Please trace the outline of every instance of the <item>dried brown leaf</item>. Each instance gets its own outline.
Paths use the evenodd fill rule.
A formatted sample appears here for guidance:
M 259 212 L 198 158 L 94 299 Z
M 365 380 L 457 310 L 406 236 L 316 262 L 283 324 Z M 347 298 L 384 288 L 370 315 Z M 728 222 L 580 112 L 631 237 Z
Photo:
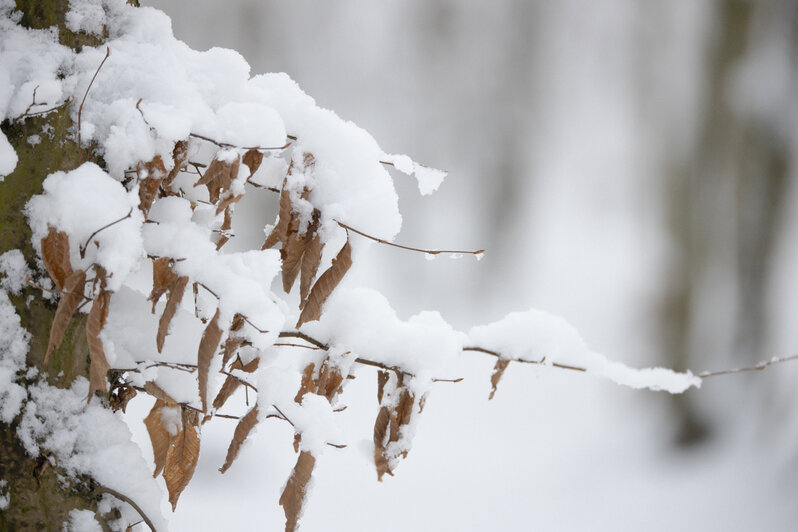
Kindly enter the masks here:
M 309 230 L 310 235 L 306 244 L 300 267 L 300 309 L 304 308 L 309 294 L 312 283 L 316 275 L 321 259 L 323 246 L 319 235 L 316 230 L 316 225 L 314 222 L 312 232 Z
M 311 362 L 304 368 L 299 389 L 294 399 L 296 403 L 301 404 L 303 398 L 306 393 L 315 393 L 316 389 L 316 384 L 313 377 L 315 368 L 315 364 Z
M 307 241 L 305 237 L 292 230 L 293 226 L 298 224 L 298 219 L 296 224 L 293 223 L 289 224 L 289 234 L 280 251 L 282 268 L 282 278 L 283 288 L 286 293 L 289 293 L 293 285 L 300 270 L 301 263 Z
M 227 363 L 237 351 L 244 341 L 244 338 L 240 337 L 233 336 L 229 336 L 225 342 L 224 349 L 222 365 L 224 367 Z
M 219 238 L 217 242 L 216 249 L 218 251 L 226 244 L 230 237 L 230 231 L 232 228 L 232 221 L 231 208 L 229 207 L 224 210 L 224 220 L 222 225 L 220 228 L 220 233 Z
M 385 370 L 379 370 L 377 373 L 378 385 L 377 396 L 379 404 L 382 404 L 384 394 L 385 386 L 388 382 L 390 377 L 390 373 Z
M 139 163 L 137 169 L 137 173 L 139 180 L 139 186 L 140 210 L 146 215 L 149 211 L 154 201 L 157 197 L 162 183 L 167 175 L 163 161 L 160 155 L 156 155 L 151 161 L 144 163 Z
M 278 219 L 276 224 L 264 243 L 261 249 L 268 249 L 279 243 L 285 242 L 287 238 L 289 223 L 291 219 L 291 206 L 290 191 L 286 188 L 287 180 L 284 180 L 281 192 L 279 207 Z M 288 173 L 290 174 L 292 166 L 289 167 Z
M 83 300 L 83 292 L 86 275 L 83 270 L 77 270 L 69 275 L 66 279 L 51 327 L 48 346 L 43 365 L 47 365 L 51 352 L 60 345 L 71 318 Z
M 167 301 L 162 315 L 159 321 L 159 326 L 156 339 L 157 347 L 159 354 L 162 350 L 165 339 L 169 332 L 169 326 L 181 303 L 186 286 L 188 282 L 188 277 L 184 276 L 178 278 L 170 288 L 168 292 Z
M 241 381 L 234 377 L 228 375 L 219 392 L 213 402 L 212 406 L 215 410 L 219 410 L 238 388 L 243 385 Z M 231 366 L 230 370 L 241 370 L 248 373 L 252 373 L 258 368 L 259 358 L 254 359 L 245 365 L 242 364 L 240 358 L 237 358 Z
M 499 358 L 496 362 L 490 380 L 492 388 L 489 396 L 489 400 L 493 399 L 497 389 L 498 384 L 502 377 L 511 360 Z
M 239 452 L 241 446 L 257 423 L 257 419 L 258 413 L 257 406 L 254 406 L 239 422 L 235 429 L 233 438 L 228 449 L 224 465 L 219 469 L 222 474 L 228 470 L 236 458 Z
M 117 411 L 121 409 L 123 413 L 126 412 L 126 406 L 130 400 L 137 395 L 136 389 L 132 386 L 121 386 L 114 390 L 109 399 L 110 405 L 113 411 Z
M 389 408 L 382 406 L 379 411 L 376 419 L 373 433 L 374 451 L 374 459 L 379 481 L 381 481 L 385 473 L 392 475 L 386 455 L 386 450 L 388 430 L 391 419 L 391 412 Z
M 222 192 L 230 189 L 232 180 L 236 178 L 238 173 L 241 157 L 237 156 L 235 160 L 231 163 L 218 159 L 214 159 L 209 165 L 202 177 L 196 182 L 194 186 L 206 185 L 209 192 L 210 201 L 215 204 L 219 201 Z
M 299 456 L 296 464 L 281 496 L 279 502 L 283 506 L 286 517 L 285 532 L 293 532 L 297 529 L 297 525 L 302 512 L 302 507 L 307 494 L 307 487 L 312 475 L 313 470 L 315 466 L 315 457 L 307 451 L 302 451 Z
M 164 293 L 170 289 L 178 279 L 178 275 L 174 272 L 172 260 L 168 257 L 162 257 L 153 260 L 153 287 L 148 300 L 152 301 L 152 311 L 154 314 L 156 305 Z
M 69 249 L 69 242 L 67 234 L 62 231 L 58 231 L 53 227 L 49 227 L 48 235 L 41 240 L 41 248 L 42 260 L 49 275 L 59 291 L 63 290 L 66 279 L 74 272 L 70 264 Z
M 235 195 L 231 193 L 222 197 L 221 201 L 217 204 L 216 213 L 217 215 L 223 211 L 227 209 L 236 203 L 242 198 L 243 198 L 243 194 Z M 226 212 L 226 218 L 231 215 Z M 232 227 L 227 227 L 228 230 Z
M 155 469 L 152 477 L 157 477 L 159 473 L 163 470 L 165 463 L 170 441 L 172 437 L 168 430 L 163 426 L 162 419 L 162 409 L 169 405 L 164 400 L 157 399 L 148 416 L 143 420 L 149 434 L 153 450 Z
M 200 438 L 197 430 L 198 418 L 196 413 L 183 410 L 183 424 L 182 429 L 171 441 L 167 452 L 163 474 L 169 494 L 169 500 L 174 511 L 179 497 L 192 478 L 197 464 L 200 447 Z
M 322 364 L 319 373 L 316 393 L 325 396 L 330 403 L 340 390 L 344 379 L 338 367 L 330 363 L 330 359 L 328 357 Z
M 188 143 L 185 141 L 179 141 L 174 145 L 173 153 L 174 167 L 170 171 L 162 183 L 165 188 L 168 188 L 179 173 L 184 168 L 188 158 Z
M 109 310 L 111 293 L 105 290 L 105 273 L 102 268 L 98 268 L 97 276 L 100 280 L 100 291 L 95 296 L 86 323 L 86 333 L 90 358 L 90 383 L 87 401 L 88 403 L 96 391 L 107 392 L 106 376 L 110 366 L 106 358 L 103 343 L 99 335 L 105 325 Z
M 207 412 L 207 388 L 210 363 L 219 346 L 223 332 L 219 325 L 220 310 L 218 308 L 215 315 L 209 322 L 200 341 L 198 352 L 198 378 L 199 394 L 202 405 L 203 412 Z
M 351 254 L 351 249 L 348 239 L 334 260 L 331 267 L 322 274 L 313 286 L 311 290 L 306 303 L 300 315 L 296 328 L 307 322 L 318 320 L 321 316 L 323 304 L 338 285 L 352 265 Z
M 263 159 L 263 153 L 256 149 L 249 149 L 244 155 L 242 161 L 250 170 L 250 177 L 252 177 L 256 172 L 261 164 Z

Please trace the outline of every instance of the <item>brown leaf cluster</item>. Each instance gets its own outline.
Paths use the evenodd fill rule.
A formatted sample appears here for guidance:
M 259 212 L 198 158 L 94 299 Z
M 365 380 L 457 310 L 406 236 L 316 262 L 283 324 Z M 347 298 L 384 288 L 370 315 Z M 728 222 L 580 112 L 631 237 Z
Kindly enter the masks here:
M 379 481 L 386 473 L 393 476 L 393 465 L 399 456 L 406 457 L 407 449 L 398 453 L 389 449 L 389 444 L 400 440 L 400 428 L 410 423 L 416 401 L 416 397 L 403 382 L 403 374 L 398 373 L 396 381 L 391 390 L 387 390 L 390 376 L 387 371 L 379 371 L 378 376 L 378 397 L 380 401 L 380 408 L 375 422 L 373 438 L 374 444 L 374 459 Z
M 265 241 L 262 249 L 267 249 L 280 244 L 283 289 L 286 293 L 290 292 L 298 275 L 300 279 L 300 307 L 302 311 L 296 328 L 309 321 L 317 320 L 321 315 L 321 307 L 343 278 L 351 265 L 351 250 L 348 240 L 339 252 L 331 267 L 314 282 L 318 271 L 324 246 L 318 233 L 321 214 L 316 208 L 313 213 L 312 218 L 305 229 L 301 232 L 300 210 L 292 204 L 292 196 L 287 176 L 282 185 L 277 223 Z M 306 153 L 300 158 L 294 158 L 288 170 L 289 176 L 294 172 L 312 172 L 315 166 L 315 159 L 312 154 Z M 299 196 L 303 201 L 307 201 L 311 191 L 306 187 Z
M 216 158 L 209 165 L 200 179 L 196 182 L 194 186 L 206 185 L 211 203 L 218 204 L 224 193 L 230 191 L 232 182 L 237 176 L 241 160 L 241 156 L 237 156 L 235 160 L 229 162 Z M 224 209 L 217 207 L 217 213 Z

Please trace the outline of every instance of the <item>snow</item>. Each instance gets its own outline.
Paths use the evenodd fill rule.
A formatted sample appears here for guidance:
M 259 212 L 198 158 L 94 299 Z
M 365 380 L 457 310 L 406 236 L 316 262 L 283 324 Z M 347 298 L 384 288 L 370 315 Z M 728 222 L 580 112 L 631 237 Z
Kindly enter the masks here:
M 25 368 L 25 361 L 30 335 L 21 326 L 21 321 L 5 291 L 0 288 L 0 421 L 10 424 L 20 410 L 27 396 L 25 388 L 16 382 L 18 373 Z
M 4 510 L 8 508 L 10 503 L 10 495 L 6 491 L 8 483 L 6 479 L 0 479 L 0 510 Z
M 319 340 L 340 350 L 352 352 L 367 359 L 410 372 L 417 377 L 419 391 L 424 391 L 421 383 L 435 377 L 443 377 L 436 373 L 445 369 L 448 363 L 459 355 L 466 339 L 465 335 L 456 331 L 435 311 L 424 311 L 412 316 L 406 321 L 400 320 L 386 298 L 376 291 L 365 288 L 349 288 L 341 287 L 335 291 L 325 305 L 321 320 L 303 325 L 302 331 Z
M 0 182 L 8 175 L 13 172 L 18 162 L 18 157 L 17 155 L 4 133 L 0 132 Z
M 38 250 L 42 238 L 46 236 L 50 226 L 66 232 L 70 241 L 70 252 L 73 268 L 87 269 L 90 265 L 96 263 L 104 267 L 109 275 L 109 290 L 118 290 L 129 273 L 135 269 L 139 260 L 143 255 L 143 243 L 141 235 L 143 217 L 138 208 L 138 190 L 128 191 L 118 182 L 93 163 L 85 163 L 71 172 L 56 172 L 47 177 L 43 184 L 44 194 L 33 197 L 25 208 L 33 234 L 32 243 Z M 85 256 L 81 258 L 80 247 L 85 245 Z
M 663 368 L 632 369 L 619 362 L 610 361 L 602 355 L 591 351 L 575 328 L 561 317 L 539 310 L 531 309 L 525 312 L 512 312 L 500 320 L 487 325 L 473 327 L 469 332 L 470 340 L 478 347 L 496 352 L 503 358 L 537 362 L 547 365 L 562 365 L 583 369 L 588 373 L 607 378 L 618 384 L 638 389 L 664 390 L 673 393 L 681 393 L 692 387 L 701 387 L 701 379 L 690 372 L 679 373 Z
M 14 295 L 18 295 L 26 285 L 26 278 L 31 274 L 21 250 L 13 249 L 15 250 L 9 250 L 0 255 L 0 273 L 3 277 L 0 278 L 0 288 Z
M 63 530 L 65 532 L 102 532 L 102 528 L 96 519 L 94 513 L 90 510 L 81 510 L 75 509 L 70 511 L 68 521 L 64 523 Z
M 159 529 L 166 530 L 167 526 L 160 510 L 160 488 L 150 474 L 150 467 L 143 459 L 137 445 L 131 441 L 130 431 L 120 416 L 95 403 L 87 405 L 88 381 L 82 378 L 77 378 L 70 389 L 59 389 L 42 382 L 28 387 L 30 399 L 26 404 L 17 431 L 19 439 L 29 454 L 35 457 L 45 450 L 54 455 L 57 465 L 72 476 L 84 474 L 89 475 L 102 486 L 123 494 L 135 502 L 148 516 Z

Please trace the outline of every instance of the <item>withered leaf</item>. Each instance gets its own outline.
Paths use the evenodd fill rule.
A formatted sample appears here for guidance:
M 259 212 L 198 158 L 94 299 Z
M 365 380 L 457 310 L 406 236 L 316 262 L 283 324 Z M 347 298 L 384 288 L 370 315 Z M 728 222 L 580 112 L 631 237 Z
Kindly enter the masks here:
M 132 386 L 122 386 L 114 389 L 109 399 L 109 403 L 113 411 L 117 411 L 121 409 L 123 413 L 126 412 L 126 406 L 130 400 L 137 395 L 136 389 Z
M 223 196 L 221 200 L 218 204 L 216 210 L 217 215 L 231 206 L 238 202 L 242 197 L 243 199 L 243 194 L 235 195 L 231 193 Z M 226 216 L 230 216 L 230 214 L 226 214 Z M 230 227 L 227 228 L 230 229 Z
M 201 400 L 203 412 L 207 412 L 207 388 L 210 363 L 219 346 L 223 332 L 219 325 L 220 310 L 218 308 L 215 315 L 209 322 L 204 331 L 199 345 L 198 356 L 198 377 L 199 395 Z
M 311 362 L 304 368 L 299 389 L 294 399 L 296 403 L 301 404 L 304 396 L 307 392 L 313 393 L 317 390 L 313 376 L 315 368 L 315 364 Z
M 307 302 L 303 308 L 296 326 L 297 329 L 306 322 L 318 320 L 321 316 L 323 304 L 338 285 L 352 265 L 351 254 L 351 249 L 348 238 L 346 242 L 334 260 L 330 268 L 322 274 L 313 286 L 308 297 Z
M 263 158 L 263 153 L 256 149 L 249 149 L 244 155 L 242 161 L 250 170 L 250 178 L 255 174 L 262 162 Z
M 238 155 L 232 163 L 218 159 L 214 159 L 209 165 L 202 177 L 196 182 L 194 186 L 206 185 L 209 192 L 210 201 L 215 204 L 219 201 L 220 195 L 222 191 L 229 190 L 233 179 L 237 178 L 241 157 Z
M 373 433 L 374 451 L 374 459 L 379 481 L 381 481 L 383 476 L 387 473 L 392 475 L 386 455 L 387 435 L 391 417 L 390 409 L 384 406 L 379 409 L 375 424 Z
M 302 510 L 302 506 L 307 494 L 307 487 L 311 477 L 315 464 L 315 457 L 307 451 L 302 451 L 299 456 L 296 464 L 280 498 L 279 503 L 284 508 L 284 512 L 286 516 L 286 532 L 294 532 L 297 528 L 298 521 L 301 515 Z
M 172 437 L 162 423 L 162 409 L 167 406 L 174 406 L 158 398 L 148 416 L 143 420 L 149 434 L 153 450 L 155 469 L 152 477 L 157 477 L 159 473 L 163 470 L 165 464 L 170 441 Z
M 184 408 L 182 430 L 171 439 L 165 461 L 163 475 L 169 494 L 169 500 L 174 511 L 179 497 L 192 478 L 197 464 L 200 447 L 200 441 L 199 434 L 196 428 L 198 423 L 198 417 L 196 412 L 190 412 Z
M 377 374 L 378 384 L 377 396 L 379 404 L 382 404 L 385 387 L 388 382 L 390 377 L 390 373 L 385 370 L 378 370 Z
M 500 358 L 496 361 L 490 381 L 492 388 L 489 396 L 489 400 L 493 399 L 497 389 L 498 384 L 502 377 L 510 362 L 510 359 L 504 359 Z
M 256 405 L 241 419 L 235 429 L 233 438 L 229 446 L 224 464 L 220 469 L 221 474 L 227 471 L 230 467 L 236 458 L 239 452 L 241 446 L 257 423 L 258 410 Z
M 232 228 L 232 219 L 231 210 L 228 206 L 224 211 L 224 220 L 222 225 L 220 228 L 220 234 L 218 242 L 217 240 L 216 250 L 219 250 L 226 244 L 230 237 L 230 231 Z
M 100 266 L 96 275 L 100 280 L 100 291 L 95 296 L 86 323 L 86 333 L 90 357 L 90 379 L 89 394 L 87 399 L 88 403 L 96 391 L 107 392 L 106 376 L 110 366 L 106 358 L 102 340 L 99 335 L 105 325 L 108 314 L 111 294 L 105 288 L 105 271 Z
M 162 295 L 170 289 L 178 279 L 178 275 L 174 272 L 172 260 L 168 257 L 161 257 L 153 260 L 153 287 L 148 300 L 152 301 L 152 311 L 154 314 L 156 305 Z
M 307 242 L 302 258 L 300 272 L 300 309 L 304 308 L 310 291 L 311 286 L 318 269 L 321 259 L 323 246 L 319 235 L 316 230 L 316 222 L 314 219 L 313 230 Z
M 42 259 L 48 273 L 58 290 L 62 292 L 66 280 L 73 272 L 70 261 L 69 252 L 69 242 L 67 234 L 62 231 L 58 231 L 51 226 L 46 237 L 41 240 Z
M 219 392 L 214 400 L 212 405 L 215 410 L 219 410 L 232 395 L 242 384 L 240 380 L 228 375 Z M 257 368 L 260 359 L 256 358 L 245 365 L 242 364 L 240 358 L 237 358 L 230 367 L 231 371 L 237 369 L 249 373 L 254 372 Z
M 174 166 L 163 181 L 163 185 L 166 189 L 170 186 L 174 179 L 185 166 L 188 158 L 188 143 L 185 141 L 179 141 L 174 145 L 173 154 Z
M 286 293 L 289 293 L 300 270 L 302 258 L 305 250 L 306 240 L 303 235 L 300 235 L 295 232 L 290 230 L 293 223 L 289 225 L 289 234 L 280 251 L 282 268 L 282 278 L 283 288 Z
M 338 367 L 330 363 L 330 358 L 326 358 L 319 371 L 319 375 L 316 393 L 325 396 L 330 403 L 339 391 L 344 379 Z
M 167 174 L 163 161 L 160 155 L 156 155 L 151 161 L 144 163 L 139 163 L 137 169 L 137 173 L 139 180 L 139 197 L 140 201 L 139 208 L 146 215 L 149 211 L 154 201 L 157 197 L 161 184 L 164 180 Z
M 77 270 L 69 275 L 66 279 L 51 327 L 48 346 L 43 365 L 47 365 L 49 358 L 53 351 L 60 345 L 66 330 L 73 315 L 76 311 L 83 299 L 83 292 L 86 275 L 83 270 Z
M 278 217 L 277 223 L 265 241 L 261 249 L 268 249 L 274 246 L 278 243 L 284 242 L 287 238 L 288 228 L 291 217 L 291 205 L 290 192 L 287 187 L 287 180 L 284 180 L 281 192 Z M 288 172 L 290 173 L 292 166 L 289 166 Z
M 176 313 L 182 300 L 185 289 L 188 282 L 188 277 L 184 276 L 178 278 L 173 284 L 168 291 L 167 301 L 162 315 L 159 321 L 159 326 L 156 339 L 157 347 L 159 354 L 162 350 L 165 339 L 168 334 L 171 321 Z
M 222 366 L 225 366 L 232 356 L 236 353 L 238 349 L 244 342 L 244 338 L 230 335 L 225 342 L 223 357 Z

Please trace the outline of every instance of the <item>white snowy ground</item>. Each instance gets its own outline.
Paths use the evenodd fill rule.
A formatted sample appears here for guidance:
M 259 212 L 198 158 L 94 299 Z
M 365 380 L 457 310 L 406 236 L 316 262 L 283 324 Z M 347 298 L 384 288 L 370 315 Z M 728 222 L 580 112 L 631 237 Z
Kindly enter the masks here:
M 343 396 L 350 408 L 339 415 L 348 434 L 356 435 L 346 450 L 329 449 L 319 460 L 301 530 L 309 531 L 644 530 L 794 530 L 798 519 L 795 443 L 798 433 L 796 410 L 785 408 L 798 367 L 783 366 L 757 375 L 720 377 L 689 393 L 728 413 L 715 441 L 697 450 L 678 454 L 671 445 L 674 431 L 662 394 L 624 389 L 609 382 L 569 372 L 510 365 L 493 402 L 487 401 L 492 360 L 467 354 L 460 384 L 438 384 L 428 399 L 411 452 L 392 477 L 377 483 L 368 445 L 376 412 L 376 380 L 371 370 L 362 368 Z M 463 232 L 480 215 L 479 208 L 462 202 L 475 194 L 458 181 L 458 161 L 435 158 L 435 145 L 420 153 L 390 143 L 413 131 L 415 144 L 424 146 L 427 121 L 401 115 L 409 106 L 390 85 L 397 73 L 356 74 L 373 80 L 350 94 L 345 75 L 319 60 L 330 46 L 346 65 L 405 64 L 398 48 L 357 45 L 376 36 L 349 16 L 359 3 L 344 2 L 326 35 L 340 35 L 340 41 L 308 44 L 286 54 L 297 66 L 291 73 L 312 97 L 369 130 L 387 150 L 405 151 L 422 161 L 451 170 L 450 177 L 433 198 L 418 200 L 412 184 L 399 185 L 405 222 L 399 241 L 434 246 L 489 247 L 484 261 L 437 259 L 431 262 L 393 249 L 372 249 L 369 259 L 378 273 L 358 272 L 389 296 L 403 319 L 424 308 L 436 308 L 459 329 L 493 320 L 507 312 L 534 306 L 561 314 L 577 327 L 592 349 L 636 367 L 656 363 L 641 301 L 651 295 L 651 283 L 656 280 L 660 236 L 645 215 L 652 199 L 629 185 L 645 165 L 627 164 L 631 145 L 623 111 L 624 97 L 607 79 L 592 79 L 590 50 L 570 50 L 576 60 L 541 90 L 551 98 L 560 88 L 579 87 L 558 100 L 540 141 L 551 157 L 534 168 L 548 177 L 544 186 L 521 186 L 530 199 L 526 214 L 514 215 L 515 231 L 524 238 L 516 257 L 491 258 L 488 236 Z M 203 447 L 197 472 L 172 515 L 164 497 L 163 508 L 174 530 L 280 530 L 284 524 L 278 496 L 294 462 L 290 427 L 278 422 L 260 425 L 226 475 L 218 474 L 234 427 L 219 420 L 203 428 Z M 213 10 L 207 2 L 152 2 L 173 16 L 176 35 L 200 50 L 215 44 L 237 47 L 258 71 L 257 53 L 268 57 L 269 51 L 246 49 L 241 22 L 260 13 L 259 8 Z M 790 332 L 774 342 L 774 356 L 791 355 L 798 339 Z M 781 322 L 795 315 L 795 285 L 786 285 Z M 786 272 L 795 271 L 796 248 L 782 252 L 777 266 Z M 148 459 L 152 455 L 143 425 L 134 420 L 131 426 Z M 478 267 L 516 281 L 505 285 L 475 276 Z M 131 402 L 130 421 L 147 415 L 147 400 Z M 560 112 L 571 104 L 592 119 L 583 122 Z M 286 15 L 294 8 L 269 2 L 262 11 Z M 315 9 L 307 2 L 293 2 L 304 18 Z M 387 27 L 371 7 L 366 21 Z M 301 17 L 280 24 L 317 24 Z M 599 23 L 612 30 L 609 14 Z M 578 46 L 562 34 L 563 46 Z

